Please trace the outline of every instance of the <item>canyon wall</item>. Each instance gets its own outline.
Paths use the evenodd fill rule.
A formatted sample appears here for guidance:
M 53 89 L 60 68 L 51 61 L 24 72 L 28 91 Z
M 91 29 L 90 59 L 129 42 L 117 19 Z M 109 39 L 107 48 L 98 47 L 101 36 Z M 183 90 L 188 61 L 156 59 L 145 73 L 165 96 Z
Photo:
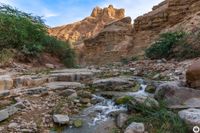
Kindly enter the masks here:
M 76 41 L 75 49 L 78 55 L 78 62 L 81 64 L 107 64 L 115 61 L 119 61 L 124 58 L 129 58 L 140 55 L 144 55 L 144 50 L 152 44 L 159 36 L 159 34 L 168 31 L 173 31 L 182 30 L 188 32 L 192 32 L 197 29 L 200 29 L 200 0 L 166 0 L 152 8 L 152 11 L 136 18 L 133 24 L 131 24 L 131 17 L 124 17 L 124 9 L 116 9 L 112 6 L 103 9 L 99 8 L 95 8 L 92 13 L 91 16 L 79 22 L 67 26 L 57 27 L 51 31 L 53 35 L 65 40 L 70 39 Z
M 91 37 L 95 35 L 101 31 L 103 29 L 104 25 L 116 20 L 121 19 L 125 17 L 124 12 L 125 12 L 124 9 L 117 9 L 115 8 L 111 5 L 109 5 L 109 7 L 103 9 L 98 7 L 94 8 L 90 16 L 80 21 L 70 24 L 62 26 L 51 28 L 49 30 L 49 34 L 53 36 L 55 36 L 63 40 L 73 42 L 78 42 Z

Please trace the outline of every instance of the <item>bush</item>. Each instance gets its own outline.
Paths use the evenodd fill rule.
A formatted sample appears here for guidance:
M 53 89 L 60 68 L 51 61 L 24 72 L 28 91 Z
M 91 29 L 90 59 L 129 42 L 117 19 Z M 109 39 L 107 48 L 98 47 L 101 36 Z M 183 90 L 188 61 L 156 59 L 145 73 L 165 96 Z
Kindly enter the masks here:
M 11 62 L 14 56 L 13 52 L 11 51 L 13 50 L 7 49 L 3 49 L 2 51 L 1 49 L 0 56 L 0 63 L 1 65 L 5 65 L 9 63 L 10 63 L 10 60 Z
M 65 42 L 57 39 L 55 37 L 47 36 L 45 39 L 45 43 L 48 44 L 46 47 L 45 51 L 53 54 L 59 57 L 63 62 L 65 66 L 70 67 L 74 67 L 75 65 L 75 54 L 74 50 L 71 49 L 69 42 Z
M 54 37 L 49 36 L 47 32 L 47 28 L 43 21 L 41 17 L 35 16 L 22 12 L 7 5 L 0 5 L 0 49 L 6 48 L 7 49 L 15 49 L 22 53 L 26 55 L 26 57 L 39 57 L 39 55 L 43 52 L 48 52 L 53 54 L 60 58 L 66 66 L 70 67 L 74 66 L 74 58 L 75 54 L 68 43 L 63 41 L 61 41 Z
M 168 33 L 161 34 L 159 40 L 154 43 L 147 49 L 146 48 L 145 54 L 148 58 L 153 59 L 168 58 L 170 55 L 172 49 L 174 45 L 178 43 L 186 34 L 183 32 L 166 32 Z

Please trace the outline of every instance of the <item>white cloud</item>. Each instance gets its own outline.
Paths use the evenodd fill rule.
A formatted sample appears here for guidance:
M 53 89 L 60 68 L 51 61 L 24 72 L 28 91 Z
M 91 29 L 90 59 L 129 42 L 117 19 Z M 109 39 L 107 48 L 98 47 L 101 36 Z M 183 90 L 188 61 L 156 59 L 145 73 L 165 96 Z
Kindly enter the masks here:
M 45 8 L 42 12 L 42 15 L 46 18 L 55 17 L 59 16 L 59 14 L 51 11 L 50 10 Z

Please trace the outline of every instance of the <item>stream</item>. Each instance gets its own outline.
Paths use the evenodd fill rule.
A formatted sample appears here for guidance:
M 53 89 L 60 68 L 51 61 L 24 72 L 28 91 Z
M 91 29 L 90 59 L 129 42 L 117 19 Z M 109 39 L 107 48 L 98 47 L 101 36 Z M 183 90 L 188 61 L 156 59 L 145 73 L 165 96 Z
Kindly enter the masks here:
M 66 127 L 65 127 L 62 133 L 110 133 L 110 128 L 116 127 L 115 126 L 115 120 L 113 116 L 122 112 L 127 112 L 127 107 L 124 105 L 116 105 L 114 101 L 111 99 L 107 99 L 101 96 L 101 94 L 96 94 L 98 95 L 93 95 L 93 99 L 100 101 L 100 102 L 95 105 L 94 105 L 83 110 L 81 114 L 77 116 L 71 116 L 71 120 L 79 119 L 83 120 L 83 124 L 82 127 L 78 128 L 72 127 L 74 126 Z M 114 94 L 114 93 L 122 95 L 132 96 L 139 95 L 144 95 L 146 96 L 150 94 L 145 92 L 145 90 L 147 86 L 144 82 L 140 82 L 141 86 L 140 85 L 140 90 L 136 92 L 111 92 L 110 93 Z M 109 92 L 105 92 L 105 93 L 109 93 Z

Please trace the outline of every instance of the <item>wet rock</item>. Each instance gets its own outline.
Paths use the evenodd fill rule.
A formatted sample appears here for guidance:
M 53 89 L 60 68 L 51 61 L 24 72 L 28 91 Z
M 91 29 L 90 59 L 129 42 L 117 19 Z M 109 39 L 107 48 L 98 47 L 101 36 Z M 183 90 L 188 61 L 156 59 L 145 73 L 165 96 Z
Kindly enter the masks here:
M 152 85 L 148 85 L 145 89 L 146 92 L 151 93 L 155 93 L 156 89 L 156 87 Z
M 145 128 L 143 123 L 139 123 L 133 122 L 125 129 L 124 133 L 144 133 L 145 132 Z
M 134 98 L 130 100 L 129 105 L 130 107 L 128 108 L 133 108 L 131 107 L 135 108 L 133 107 L 138 104 L 142 104 L 146 106 L 147 107 L 159 107 L 159 105 L 158 101 L 153 98 L 146 96 L 141 95 L 137 95 L 133 97 Z
M 0 122 L 7 119 L 8 117 L 9 119 L 9 113 L 7 109 L 2 109 L 4 110 L 0 110 Z
M 73 125 L 77 128 L 79 128 L 83 126 L 83 120 L 79 119 L 73 121 Z
M 159 86 L 155 94 L 155 98 L 159 100 L 164 100 L 166 101 L 169 108 L 195 108 L 200 107 L 200 90 L 198 90 L 190 88 L 184 87 L 184 84 L 182 82 L 174 81 L 172 82 L 170 82 L 162 84 Z
M 187 83 L 190 87 L 200 89 L 200 59 L 199 59 L 190 66 L 189 67 L 187 71 L 186 72 L 186 77 Z
M 128 119 L 128 115 L 124 113 L 120 113 L 117 117 L 117 121 L 116 122 L 118 127 L 121 128 L 125 125 L 125 123 Z
M 178 112 L 178 113 L 181 119 L 182 118 L 189 126 L 193 127 L 191 126 L 200 126 L 200 109 L 199 109 L 189 108 L 191 109 L 186 109 Z
M 13 82 L 12 78 L 8 75 L 2 75 L 4 76 L 0 76 L 0 91 L 11 89 L 13 86 Z
M 55 114 L 54 116 L 53 114 L 53 121 L 58 124 L 68 124 L 69 123 L 69 119 L 68 115 Z
M 119 105 L 122 104 L 126 104 L 132 99 L 134 98 L 131 96 L 123 96 L 115 99 L 115 103 Z
M 135 84 L 136 83 L 132 81 L 131 83 L 130 79 L 131 80 L 130 78 L 120 77 L 111 77 L 113 78 L 102 79 L 93 81 L 92 87 L 93 86 L 95 88 L 100 88 L 101 90 L 110 91 L 123 91 L 130 90 Z

